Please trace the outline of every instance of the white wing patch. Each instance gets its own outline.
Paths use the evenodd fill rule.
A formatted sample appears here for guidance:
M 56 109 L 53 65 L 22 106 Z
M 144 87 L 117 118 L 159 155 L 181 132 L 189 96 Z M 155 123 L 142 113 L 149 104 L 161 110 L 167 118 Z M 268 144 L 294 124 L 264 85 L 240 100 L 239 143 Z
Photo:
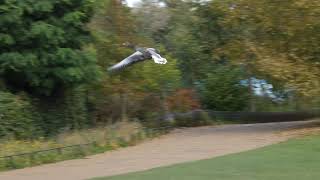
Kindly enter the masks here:
M 155 63 L 160 64 L 166 64 L 167 62 L 168 61 L 164 58 L 163 58 L 158 54 L 152 54 L 152 59 L 153 59 Z

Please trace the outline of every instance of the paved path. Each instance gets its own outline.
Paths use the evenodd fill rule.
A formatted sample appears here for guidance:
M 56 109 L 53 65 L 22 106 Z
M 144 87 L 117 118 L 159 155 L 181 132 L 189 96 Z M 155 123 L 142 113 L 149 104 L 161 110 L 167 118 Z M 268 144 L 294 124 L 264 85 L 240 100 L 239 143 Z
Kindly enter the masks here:
M 282 135 L 286 133 L 276 133 L 286 131 L 293 128 L 303 127 L 311 123 L 311 121 L 305 122 L 295 122 L 275 123 L 259 124 L 237 125 L 225 125 L 217 127 L 205 127 L 181 129 L 176 130 L 169 134 L 162 137 L 139 145 L 101 154 L 91 156 L 84 159 L 71 160 L 57 163 L 0 173 L 0 180 L 82 180 L 95 177 L 116 175 L 136 171 L 140 171 L 162 166 L 191 161 L 210 158 L 227 154 L 239 152 L 257 148 L 287 140 L 291 136 Z

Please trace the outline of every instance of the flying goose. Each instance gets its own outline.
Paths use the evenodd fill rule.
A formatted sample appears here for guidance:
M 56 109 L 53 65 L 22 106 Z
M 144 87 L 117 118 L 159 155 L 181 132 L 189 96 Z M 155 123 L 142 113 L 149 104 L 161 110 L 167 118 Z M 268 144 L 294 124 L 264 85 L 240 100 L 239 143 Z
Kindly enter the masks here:
M 167 62 L 167 60 L 166 59 L 161 57 L 158 50 L 157 50 L 153 48 L 137 48 L 135 53 L 134 53 L 120 62 L 116 64 L 109 68 L 108 69 L 109 72 L 112 72 L 121 70 L 135 63 L 144 61 L 145 60 L 153 59 L 155 63 L 160 64 L 166 64 Z

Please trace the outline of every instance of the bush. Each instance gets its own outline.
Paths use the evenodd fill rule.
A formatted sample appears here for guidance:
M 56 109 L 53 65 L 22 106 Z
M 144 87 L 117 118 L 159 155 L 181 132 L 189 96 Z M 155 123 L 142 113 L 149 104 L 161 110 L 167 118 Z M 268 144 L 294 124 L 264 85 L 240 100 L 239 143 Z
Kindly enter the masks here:
M 31 138 L 39 135 L 38 123 L 39 117 L 33 110 L 32 106 L 28 98 L 23 95 L 18 96 L 7 92 L 0 92 L 0 138 L 11 136 L 18 138 Z
M 212 123 L 212 121 L 210 119 L 209 114 L 205 111 L 200 110 L 196 110 L 188 113 L 181 113 L 175 114 L 175 125 L 179 127 L 193 127 L 200 126 L 211 125 Z
M 245 79 L 244 75 L 242 70 L 234 67 L 224 66 L 219 66 L 211 71 L 205 79 L 200 82 L 198 82 L 197 87 L 199 92 L 201 96 L 201 100 L 205 108 L 220 111 L 241 111 L 247 109 L 249 96 L 249 89 L 246 87 L 240 84 L 241 80 Z
M 33 105 L 38 113 L 41 114 L 42 121 L 41 122 L 41 127 L 46 137 L 57 135 L 63 131 L 73 129 L 84 129 L 93 126 L 88 116 L 87 99 L 85 88 L 81 87 L 78 87 L 70 89 L 66 90 L 63 94 L 61 94 L 51 97 L 33 98 Z
M 199 109 L 201 105 L 200 104 L 199 100 L 197 99 L 195 91 L 192 89 L 179 89 L 172 95 L 167 98 L 168 105 L 170 110 L 176 112 L 186 112 L 192 110 Z

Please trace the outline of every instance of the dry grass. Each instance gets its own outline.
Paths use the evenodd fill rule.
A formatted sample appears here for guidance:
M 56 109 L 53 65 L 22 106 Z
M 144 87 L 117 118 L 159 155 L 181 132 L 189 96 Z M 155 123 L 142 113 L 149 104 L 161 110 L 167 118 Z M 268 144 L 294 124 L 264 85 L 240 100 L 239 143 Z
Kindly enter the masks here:
M 144 136 L 139 138 L 141 140 L 146 138 L 143 128 L 140 123 L 132 122 L 121 122 L 107 126 L 84 130 L 80 130 L 62 133 L 55 137 L 50 139 L 39 138 L 39 139 L 30 141 L 14 140 L 0 140 L 0 157 L 5 156 L 25 153 L 67 146 L 79 144 L 86 144 L 96 142 L 94 145 L 85 147 L 85 149 L 70 148 L 66 149 L 61 153 L 57 153 L 57 151 L 50 151 L 36 154 L 31 160 L 30 155 L 15 157 L 8 162 L 8 159 L 0 159 L 0 170 L 4 170 L 14 168 L 19 168 L 36 165 L 60 161 L 68 159 L 78 158 L 85 155 L 98 153 L 117 148 L 130 145 L 137 143 L 137 140 L 131 140 L 132 136 L 140 132 Z
M 136 133 L 140 131 L 142 131 L 142 125 L 136 122 L 118 122 L 118 123 L 111 125 L 109 125 L 102 127 L 91 129 L 63 133 L 57 136 L 56 141 L 60 144 L 64 145 L 77 144 L 83 144 L 93 142 L 101 143 L 105 143 L 108 139 L 108 141 L 112 141 L 120 137 L 128 140 L 131 135 Z
M 307 126 L 306 127 L 293 129 L 289 131 L 282 132 L 279 134 L 283 136 L 296 137 L 301 137 L 313 135 L 319 135 L 320 133 L 320 119 L 315 119 L 315 122 Z

